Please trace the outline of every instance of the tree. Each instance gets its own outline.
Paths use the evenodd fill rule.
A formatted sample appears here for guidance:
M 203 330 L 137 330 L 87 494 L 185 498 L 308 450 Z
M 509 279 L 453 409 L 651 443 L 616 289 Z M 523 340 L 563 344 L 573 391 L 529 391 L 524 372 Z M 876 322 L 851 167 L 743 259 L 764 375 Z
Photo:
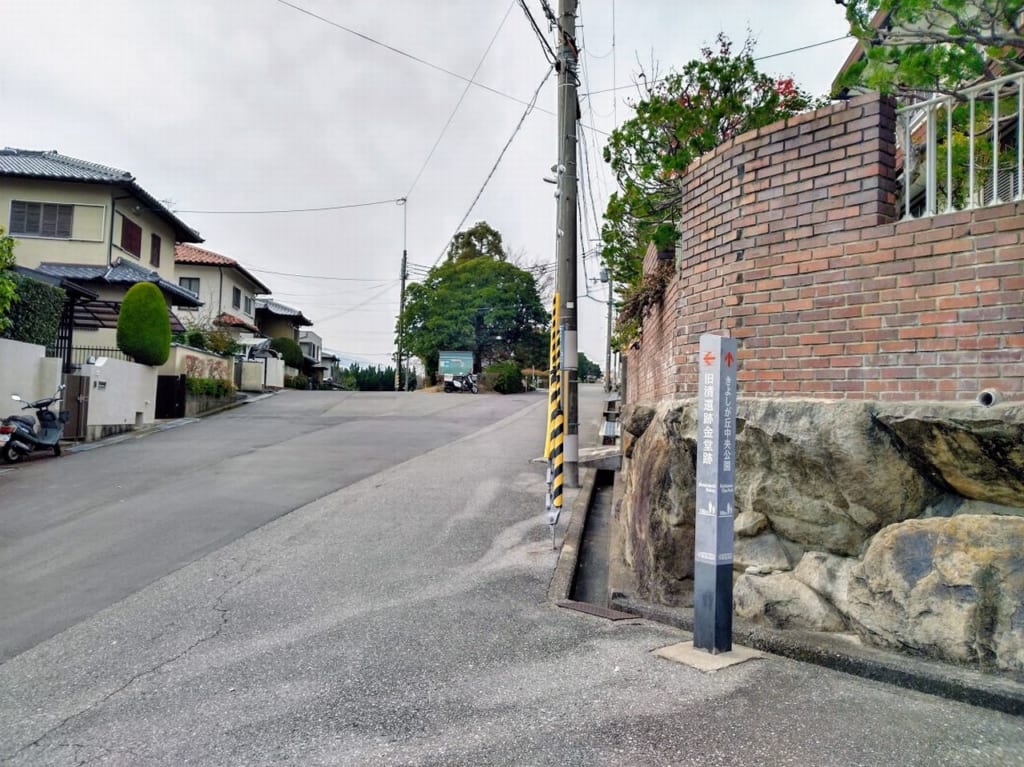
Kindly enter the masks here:
M 117 344 L 119 349 L 140 364 L 158 366 L 166 362 L 170 354 L 171 331 L 168 307 L 162 292 L 153 282 L 142 282 L 134 285 L 127 291 L 121 305 L 117 326 Z
M 523 364 L 533 364 L 535 360 L 521 359 L 519 355 L 535 350 L 544 351 L 544 327 L 548 317 L 540 301 L 533 274 L 506 261 L 499 234 L 483 221 L 467 232 L 457 235 L 446 261 L 431 269 L 423 281 L 409 285 L 405 310 L 399 322 L 404 331 L 403 347 L 424 361 L 427 377 L 435 378 L 438 365 L 438 355 L 441 350 L 464 350 L 473 352 L 476 369 L 480 369 L 483 363 L 515 358 Z
M 457 233 L 453 238 L 448 250 L 447 256 L 448 260 L 458 262 L 481 257 L 485 257 L 500 261 L 508 261 L 508 255 L 504 248 L 501 234 L 484 221 L 480 221 L 469 229 Z
M 279 353 L 287 366 L 297 369 L 301 371 L 303 367 L 304 359 L 304 355 L 300 346 L 294 339 L 286 337 L 278 337 L 273 339 L 270 344 L 270 348 Z
M 758 71 L 753 55 L 754 40 L 748 38 L 740 52 L 734 54 L 732 43 L 724 34 L 717 35 L 715 48 L 704 47 L 699 58 L 687 63 L 682 70 L 647 83 L 641 100 L 634 104 L 636 115 L 614 130 L 604 150 L 604 159 L 610 164 L 620 188 L 609 200 L 602 229 L 603 257 L 615 283 L 637 286 L 640 282 L 643 256 L 649 241 L 666 248 L 676 242 L 681 193 L 679 178 L 692 161 L 730 138 L 808 109 L 815 102 L 788 77 L 775 78 Z
M 1021 60 L 1024 49 L 1021 21 L 1024 0 L 834 0 L 845 8 L 851 32 L 859 41 L 865 53 L 864 57 L 850 67 L 839 81 L 839 85 L 861 85 L 885 93 L 952 93 L 965 85 L 986 77 L 1024 70 Z
M 15 243 L 14 239 L 4 234 L 4 229 L 0 226 L 0 332 L 6 330 L 11 324 L 9 313 L 12 306 L 17 300 L 16 284 L 12 267 L 16 264 L 13 251 Z
M 578 373 L 579 379 L 585 381 L 589 379 L 595 379 L 601 377 L 601 369 L 597 364 L 588 359 L 584 352 L 578 352 Z

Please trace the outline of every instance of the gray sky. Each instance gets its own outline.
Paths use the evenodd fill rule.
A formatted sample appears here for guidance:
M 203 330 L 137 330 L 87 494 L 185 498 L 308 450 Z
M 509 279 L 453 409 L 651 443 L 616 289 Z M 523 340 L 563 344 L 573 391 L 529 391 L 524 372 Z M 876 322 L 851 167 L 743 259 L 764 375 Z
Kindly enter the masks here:
M 405 213 L 409 261 L 423 268 L 436 263 L 508 141 L 549 65 L 517 0 L 177 0 L 171 3 L 148 0 L 40 0 L 6 6 L 0 60 L 0 145 L 29 149 L 55 149 L 64 154 L 129 170 L 146 190 L 172 207 L 207 240 L 203 246 L 244 263 L 271 287 L 277 300 L 304 310 L 327 347 L 385 364 L 392 353 Z M 581 94 L 584 123 L 606 133 L 629 116 L 636 72 L 681 67 L 721 30 L 741 44 L 749 27 L 758 41 L 755 55 L 766 56 L 838 38 L 847 32 L 842 8 L 829 0 L 579 0 L 584 49 Z M 465 225 L 484 219 L 501 232 L 507 246 L 527 263 L 553 263 L 555 202 L 552 187 L 542 181 L 556 157 L 555 82 L 549 78 Z M 806 90 L 822 95 L 853 45 L 848 39 L 766 59 L 760 65 L 770 74 L 793 75 Z M 582 298 L 579 306 L 580 350 L 604 367 L 605 306 Z M 604 135 L 585 131 L 598 219 L 614 183 L 600 156 Z M 330 207 L 407 198 L 406 211 L 393 202 L 341 210 L 299 213 L 221 214 L 191 211 L 246 211 Z M 580 293 L 599 270 L 596 256 L 589 256 L 579 270 Z M 539 0 L 526 3 L 551 41 Z M 587 195 L 587 214 L 590 238 L 597 237 Z M 590 293 L 605 300 L 605 286 L 593 285 Z M 443 69 L 486 86 L 471 86 Z

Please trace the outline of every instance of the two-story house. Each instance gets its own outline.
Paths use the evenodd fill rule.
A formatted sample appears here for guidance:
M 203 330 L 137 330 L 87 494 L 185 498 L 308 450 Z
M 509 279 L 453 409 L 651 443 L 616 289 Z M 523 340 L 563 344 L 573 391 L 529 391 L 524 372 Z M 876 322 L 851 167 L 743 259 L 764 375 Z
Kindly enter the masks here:
M 179 308 L 179 316 L 187 323 L 191 320 L 201 324 L 212 325 L 229 330 L 237 340 L 244 336 L 261 335 L 256 323 L 256 295 L 272 293 L 269 288 L 236 260 L 188 243 L 179 243 L 175 249 L 175 263 L 178 286 L 199 296 L 204 305 L 201 309 Z
M 312 326 L 313 322 L 305 317 L 300 310 L 285 305 L 266 297 L 256 298 L 255 306 L 256 316 L 256 323 L 262 333 L 269 338 L 286 337 L 299 342 L 300 328 Z
M 201 236 L 138 184 L 134 176 L 125 171 L 47 151 L 5 148 L 0 151 L 0 227 L 16 239 L 15 257 L 18 264 L 58 279 L 69 279 L 95 293 L 97 297 L 74 305 L 75 347 L 116 348 L 116 326 L 121 300 L 130 287 L 140 282 L 153 282 L 161 289 L 169 306 L 200 307 L 199 296 L 178 286 L 175 274 L 174 243 L 202 243 Z M 182 328 L 169 309 L 172 327 Z

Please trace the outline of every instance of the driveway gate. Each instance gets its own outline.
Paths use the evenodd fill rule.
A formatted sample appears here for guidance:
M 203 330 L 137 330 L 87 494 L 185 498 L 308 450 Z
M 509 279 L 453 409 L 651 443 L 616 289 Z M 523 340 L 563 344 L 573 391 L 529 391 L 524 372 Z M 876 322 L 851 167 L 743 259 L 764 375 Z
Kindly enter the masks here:
M 185 374 L 176 376 L 158 376 L 155 406 L 155 419 L 166 419 L 181 418 L 185 416 L 186 408 L 186 399 Z

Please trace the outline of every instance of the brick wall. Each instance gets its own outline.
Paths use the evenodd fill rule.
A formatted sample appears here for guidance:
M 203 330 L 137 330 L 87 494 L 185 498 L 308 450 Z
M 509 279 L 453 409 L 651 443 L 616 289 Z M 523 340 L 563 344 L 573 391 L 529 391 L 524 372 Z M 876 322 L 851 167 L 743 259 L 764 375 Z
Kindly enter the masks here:
M 630 401 L 695 396 L 696 353 L 701 333 L 736 336 L 740 347 L 739 385 L 742 396 L 914 400 L 973 400 L 981 389 L 996 388 L 1007 399 L 1024 399 L 1024 202 L 901 222 L 895 222 L 894 111 L 890 101 L 870 94 L 737 137 L 691 165 L 682 179 L 683 199 L 676 275 L 660 307 L 645 320 L 640 345 L 627 353 L 627 395 Z M 657 268 L 656 254 L 649 249 L 644 271 Z

